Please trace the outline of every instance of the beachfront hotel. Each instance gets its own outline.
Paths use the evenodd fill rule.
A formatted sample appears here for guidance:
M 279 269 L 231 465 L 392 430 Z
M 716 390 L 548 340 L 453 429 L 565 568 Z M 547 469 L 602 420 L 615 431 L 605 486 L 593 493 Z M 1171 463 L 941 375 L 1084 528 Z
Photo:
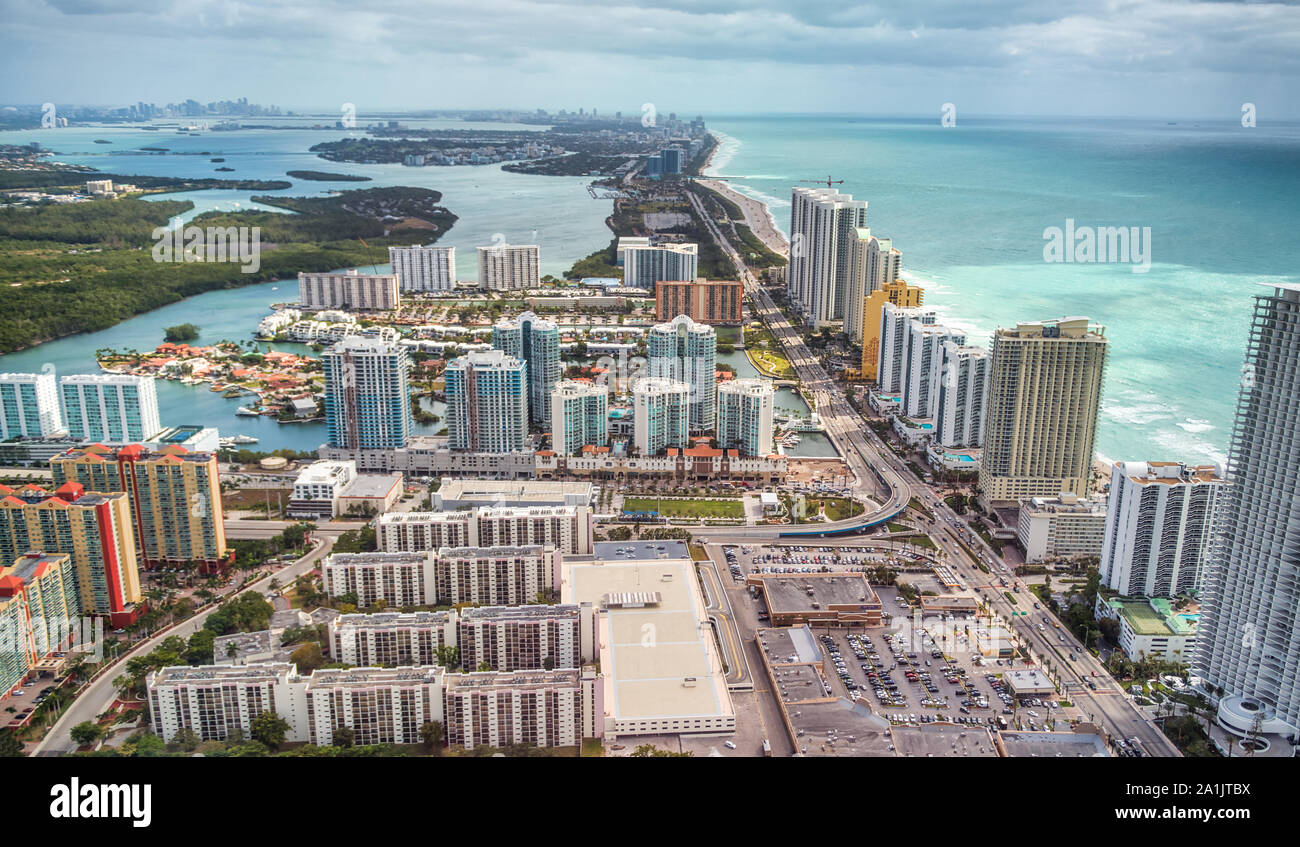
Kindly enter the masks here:
M 902 380 L 902 413 L 911 417 L 932 418 L 936 412 L 940 394 L 945 344 L 965 345 L 965 335 L 940 325 L 925 323 L 915 318 L 905 322 L 904 356 Z
M 141 565 L 148 569 L 198 563 L 201 573 L 219 572 L 230 564 L 232 554 L 226 543 L 217 453 L 191 452 L 175 444 L 154 452 L 138 444 L 112 449 L 98 443 L 74 448 L 51 459 L 50 466 L 55 486 L 71 481 L 79 484 L 87 491 L 128 493 L 134 520 Z
M 551 397 L 552 421 L 552 449 L 558 454 L 568 456 L 577 455 L 586 446 L 604 447 L 608 440 L 608 386 L 593 383 L 564 380 L 556 385 Z
M 693 281 L 659 281 L 654 286 L 656 319 L 664 323 L 679 315 L 685 315 L 696 321 L 713 326 L 740 326 L 743 320 L 743 286 L 740 281 L 697 279 Z
M 15 438 L 44 438 L 65 432 L 65 427 L 60 404 L 56 376 L 52 373 L 33 374 L 19 373 L 0 373 L 0 441 Z
M 998 328 L 993 337 L 984 442 L 978 486 L 979 497 L 987 503 L 1019 501 L 1035 497 L 1053 497 L 1067 491 L 1084 498 L 1093 491 L 1093 459 L 1108 345 L 1103 328 L 1084 317 L 1066 317 L 1062 319 L 1019 323 L 1015 328 Z
M 539 318 L 532 312 L 525 312 L 514 319 L 500 321 L 492 328 L 492 347 L 525 362 L 529 397 L 528 409 L 531 423 L 548 428 L 551 424 L 551 394 L 560 378 L 562 369 L 559 346 L 559 329 L 555 322 Z
M 356 451 L 404 448 L 411 431 L 411 413 L 408 395 L 409 361 L 406 350 L 401 344 L 349 336 L 323 352 L 321 359 L 325 378 L 325 412 L 329 447 Z
M 448 363 L 444 373 L 449 446 L 453 450 L 501 454 L 523 452 L 529 449 L 529 401 L 528 366 L 524 361 L 498 349 L 471 352 Z
M 408 246 L 390 246 L 388 250 L 393 272 L 397 277 L 400 291 L 404 293 L 453 291 L 457 285 L 454 247 L 443 247 L 412 245 Z
M 63 376 L 59 379 L 66 425 L 71 439 L 112 444 L 123 444 L 148 440 L 162 431 L 155 383 L 153 377 L 106 373 Z
M 485 290 L 521 290 L 540 287 L 540 248 L 536 245 L 518 245 L 500 244 L 477 248 L 478 270 L 478 288 Z
M 908 373 L 907 369 L 910 327 L 912 323 L 929 326 L 936 324 L 936 313 L 932 310 L 900 307 L 891 302 L 885 302 L 882 306 L 879 318 L 879 361 L 877 371 L 879 391 L 889 393 L 902 393 Z
M 852 242 L 856 239 L 858 229 L 867 225 L 867 201 L 856 201 L 834 189 L 799 187 L 792 190 L 790 263 L 787 272 L 787 291 L 789 299 L 801 313 L 806 323 L 816 328 L 844 320 L 852 273 Z
M 650 329 L 647 340 L 647 353 L 650 377 L 664 379 L 685 383 L 690 388 L 689 417 L 688 426 L 690 433 L 705 433 L 714 430 L 716 419 L 716 358 L 717 340 L 716 333 L 712 327 L 699 323 L 684 315 L 680 315 L 669 322 L 655 325 Z
M 901 271 L 901 252 L 893 247 L 890 239 L 882 239 L 872 235 L 868 227 L 859 227 L 854 230 L 850 243 L 850 276 L 845 308 L 844 330 L 849 339 L 861 340 L 867 321 L 874 321 L 875 316 L 866 310 L 866 300 L 872 293 L 882 290 L 887 284 L 897 280 Z
M 874 381 L 878 378 L 881 356 L 882 311 L 885 304 L 890 303 L 901 308 L 919 308 L 923 301 L 923 289 L 918 286 L 913 286 L 900 279 L 896 279 L 865 296 L 863 308 L 863 328 L 859 342 L 861 346 L 861 369 L 860 378 L 867 381 Z
M 1300 357 L 1300 283 L 1270 284 L 1272 291 L 1256 297 L 1228 459 L 1227 478 L 1213 559 L 1205 574 L 1204 610 L 1193 673 L 1203 678 L 1209 690 L 1225 689 L 1226 696 L 1219 701 L 1219 724 L 1239 735 L 1249 731 L 1257 718 L 1265 732 L 1296 733 L 1300 726 L 1300 641 L 1297 575 L 1300 571 L 1300 549 L 1295 534 L 1300 522 Z
M 766 456 L 773 451 L 773 437 L 774 388 L 770 380 L 758 378 L 729 380 L 718 386 L 717 440 L 720 449 L 738 448 L 744 456 Z
M 664 378 L 649 377 L 637 380 L 633 385 L 634 439 L 635 449 L 640 456 L 656 456 L 668 448 L 684 448 L 688 445 L 691 387 L 685 383 Z
M 32 551 L 67 554 L 70 559 L 76 585 L 77 609 L 80 614 L 107 616 L 115 627 L 126 626 L 137 616 L 141 600 L 135 538 L 130 504 L 126 493 L 87 493 L 78 483 L 66 482 L 53 493 L 32 485 L 16 490 L 0 484 L 0 567 L 7 567 Z
M 349 270 L 343 273 L 298 273 L 299 303 L 305 309 L 339 309 L 359 311 L 384 311 L 396 309 L 400 304 L 398 277 L 394 274 L 361 274 L 354 270 Z
M 1119 462 L 1113 464 L 1110 480 L 1109 505 L 1099 568 L 1102 584 L 1129 597 L 1170 597 L 1199 595 L 1202 588 L 1202 575 L 1212 540 L 1214 519 L 1225 484 L 1215 465 L 1190 466 L 1179 462 Z
M 934 426 L 934 442 L 947 449 L 978 447 L 982 445 L 984 434 L 984 418 L 987 395 L 990 360 L 989 352 L 986 348 L 966 346 L 953 339 L 944 342 L 942 353 L 943 363 L 932 417 Z
M 665 281 L 694 281 L 698 275 L 698 243 L 670 243 L 653 246 L 625 246 L 623 250 L 624 286 L 654 291 L 658 282 Z

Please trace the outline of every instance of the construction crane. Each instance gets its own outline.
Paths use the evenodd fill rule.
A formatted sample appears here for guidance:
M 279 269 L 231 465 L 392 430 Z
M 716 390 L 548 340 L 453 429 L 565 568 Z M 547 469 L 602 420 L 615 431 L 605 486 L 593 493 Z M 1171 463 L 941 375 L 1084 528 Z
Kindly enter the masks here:
M 835 185 L 844 183 L 844 179 L 837 180 L 833 180 L 829 174 L 825 180 L 800 180 L 799 182 L 804 183 L 825 184 L 829 189 Z

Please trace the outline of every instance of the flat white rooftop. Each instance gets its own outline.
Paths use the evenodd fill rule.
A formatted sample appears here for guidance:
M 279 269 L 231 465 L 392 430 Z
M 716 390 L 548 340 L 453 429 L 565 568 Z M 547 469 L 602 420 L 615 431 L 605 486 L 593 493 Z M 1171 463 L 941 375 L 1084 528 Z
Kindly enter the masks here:
M 561 596 L 564 603 L 590 602 L 599 607 L 605 595 L 659 593 L 660 601 L 655 605 L 602 609 L 600 629 L 602 674 L 604 678 L 606 714 L 618 722 L 734 717 L 734 710 L 726 687 L 722 661 L 717 652 L 692 560 L 687 558 L 624 561 L 592 559 L 565 560 Z

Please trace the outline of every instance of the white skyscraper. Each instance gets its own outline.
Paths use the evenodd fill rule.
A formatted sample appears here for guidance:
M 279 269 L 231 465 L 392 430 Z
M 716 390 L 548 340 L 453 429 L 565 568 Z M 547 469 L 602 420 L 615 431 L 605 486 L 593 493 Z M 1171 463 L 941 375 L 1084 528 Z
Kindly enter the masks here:
M 933 310 L 918 307 L 910 308 L 900 307 L 888 302 L 883 305 L 880 318 L 881 322 L 879 355 L 878 384 L 881 392 L 902 392 L 906 375 L 908 326 L 912 319 L 926 325 L 936 324 L 936 316 Z
M 51 373 L 36 374 L 6 373 L 0 375 L 0 441 L 18 437 L 29 438 L 46 437 L 66 430 L 61 410 L 56 377 Z
M 1265 732 L 1300 730 L 1300 517 L 1300 283 L 1269 284 L 1275 290 L 1256 299 L 1227 469 L 1228 488 L 1224 494 L 1215 549 L 1206 572 L 1203 610 L 1194 669 L 1212 691 L 1222 687 L 1226 695 L 1219 708 L 1219 719 L 1240 735 L 1258 718 Z
M 1102 583 L 1127 596 L 1171 598 L 1180 595 L 1200 594 L 1202 571 L 1212 536 L 1214 516 L 1224 484 L 1215 465 L 1191 466 L 1176 462 L 1115 462 L 1112 470 L 1105 534 L 1099 567 Z
M 657 455 L 667 448 L 683 448 L 688 446 L 688 429 L 691 387 L 684 383 L 662 378 L 640 378 L 633 386 L 634 424 L 634 446 L 641 456 Z
M 604 446 L 608 439 L 608 390 L 606 386 L 587 382 L 565 380 L 558 383 L 552 393 L 551 405 L 553 421 L 552 436 L 552 447 L 559 455 L 576 455 L 585 446 Z
M 405 347 L 397 343 L 354 336 L 339 341 L 324 352 L 321 359 L 325 380 L 324 406 L 329 446 L 340 449 L 361 450 L 384 450 L 404 447 L 411 432 L 411 413 L 408 387 L 410 363 Z
M 388 248 L 393 271 L 398 278 L 400 292 L 451 291 L 456 287 L 455 247 L 413 246 L 392 246 Z
M 669 322 L 652 326 L 647 341 L 649 376 L 684 382 L 690 387 L 690 411 L 689 428 L 692 433 L 708 432 L 715 428 L 716 410 L 716 333 L 712 327 L 693 321 L 689 316 L 681 315 Z
M 935 442 L 946 448 L 979 447 L 983 441 L 983 424 L 988 384 L 989 352 L 986 348 L 963 346 L 953 339 L 943 344 L 943 364 L 933 417 Z
M 626 246 L 623 250 L 624 286 L 642 288 L 653 291 L 658 281 L 694 281 L 698 275 L 698 245 L 694 243 L 679 243 L 654 246 Z
M 943 362 L 943 348 L 946 343 L 953 342 L 960 345 L 965 343 L 965 336 L 940 325 L 924 323 L 921 318 L 912 318 L 905 323 L 904 356 L 902 383 L 903 400 L 901 408 L 904 414 L 911 417 L 931 418 L 937 410 Z
M 452 449 L 492 453 L 513 453 L 528 450 L 528 409 L 527 364 L 522 360 L 508 355 L 500 349 L 475 351 L 454 360 L 447 365 L 445 377 L 449 443 Z
M 738 448 L 744 456 L 768 455 L 773 449 L 773 422 L 774 390 L 771 380 L 756 378 L 729 380 L 718 385 L 717 442 L 722 449 Z
M 845 304 L 844 330 L 850 339 L 856 340 L 862 337 L 864 321 L 875 318 L 864 313 L 865 297 L 898 278 L 901 271 L 901 252 L 893 247 L 890 239 L 883 239 L 872 236 L 870 228 L 860 227 L 855 229 L 850 245 L 850 282 Z
M 844 319 L 852 274 L 851 253 L 858 229 L 866 226 L 867 201 L 853 201 L 851 196 L 830 188 L 800 188 L 792 191 L 790 263 L 787 274 L 787 289 L 790 300 L 800 311 L 807 322 L 817 327 Z
M 532 423 L 549 428 L 551 417 L 551 395 L 560 378 L 561 370 L 558 326 L 554 321 L 538 318 L 533 312 L 526 312 L 515 319 L 501 321 L 492 328 L 492 346 L 527 363 L 527 376 L 529 388 L 529 410 Z
M 122 444 L 144 441 L 162 431 L 154 378 L 121 374 L 65 375 L 60 382 L 66 426 L 71 437 L 108 444 Z
M 499 244 L 478 248 L 478 285 L 481 290 L 520 290 L 540 287 L 540 248 L 536 245 L 520 245 Z

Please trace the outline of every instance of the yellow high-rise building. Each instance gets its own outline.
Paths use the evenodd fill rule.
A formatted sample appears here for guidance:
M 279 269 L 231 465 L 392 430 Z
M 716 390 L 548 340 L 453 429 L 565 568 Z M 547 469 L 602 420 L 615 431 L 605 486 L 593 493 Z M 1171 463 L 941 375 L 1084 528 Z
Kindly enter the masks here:
M 6 647 L 0 651 L 0 690 L 7 690 L 17 685 L 40 663 L 52 653 L 67 648 L 73 628 L 73 618 L 78 615 L 76 589 L 70 557 L 66 554 L 29 553 L 17 558 L 12 564 L 0 567 L 0 644 Z
M 96 444 L 75 448 L 51 459 L 51 469 L 56 485 L 73 480 L 89 490 L 129 493 L 141 559 L 146 569 L 198 561 L 203 572 L 221 571 L 229 563 L 230 553 L 226 543 L 217 458 L 215 453 L 191 452 L 174 444 L 154 453 L 137 444 L 115 449 Z
M 920 286 L 912 285 L 901 279 L 896 279 L 864 298 L 862 333 L 860 338 L 862 353 L 861 368 L 857 378 L 866 381 L 875 381 L 878 377 L 879 351 L 881 326 L 880 321 L 881 311 L 886 302 L 901 307 L 918 307 L 922 305 L 923 297 L 923 290 Z
M 1089 324 L 1087 317 L 1068 317 L 1057 320 L 1019 323 L 1014 329 L 1000 328 L 993 335 L 984 440 L 978 488 L 982 500 L 992 503 L 1056 496 L 1066 492 L 1085 498 L 1093 489 L 1093 457 L 1108 343 L 1102 326 Z
M 75 572 L 77 603 L 81 614 L 106 615 L 118 627 L 126 625 L 138 614 L 141 595 L 131 507 L 126 493 L 88 493 L 76 482 L 67 482 L 52 493 L 31 485 L 15 490 L 0 485 L 0 567 L 7 567 L 30 552 L 63 553 L 69 556 Z

